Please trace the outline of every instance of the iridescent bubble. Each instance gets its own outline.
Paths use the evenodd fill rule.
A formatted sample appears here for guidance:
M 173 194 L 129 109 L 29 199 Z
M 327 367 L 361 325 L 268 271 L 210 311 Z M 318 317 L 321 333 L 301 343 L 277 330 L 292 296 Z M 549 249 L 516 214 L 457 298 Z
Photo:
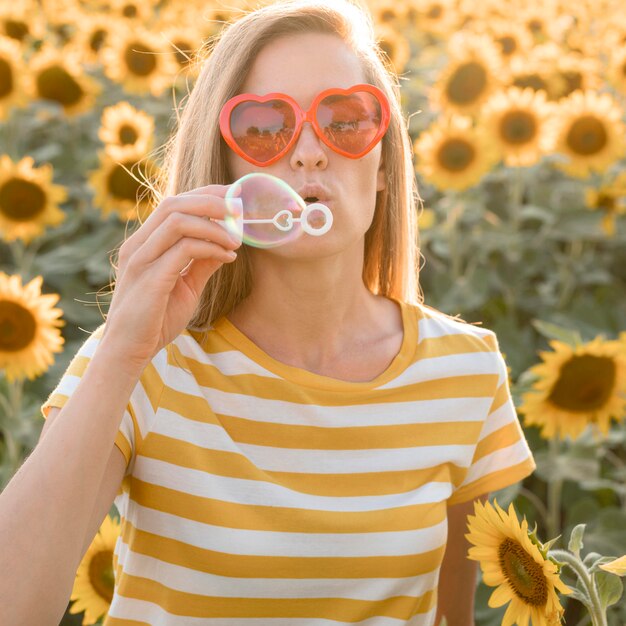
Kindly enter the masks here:
M 258 172 L 245 175 L 232 184 L 225 195 L 227 214 L 224 221 L 219 220 L 231 234 L 248 245 L 260 248 L 272 248 L 295 240 L 304 234 L 319 236 L 328 231 L 332 225 L 332 214 L 326 205 L 318 203 L 307 205 L 297 192 L 285 182 L 275 176 Z

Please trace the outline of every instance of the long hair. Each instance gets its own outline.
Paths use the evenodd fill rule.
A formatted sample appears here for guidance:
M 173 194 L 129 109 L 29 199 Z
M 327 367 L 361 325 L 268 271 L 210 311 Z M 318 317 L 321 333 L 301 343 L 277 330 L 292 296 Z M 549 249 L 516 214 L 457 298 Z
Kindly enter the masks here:
M 362 64 L 366 81 L 380 88 L 388 98 L 391 109 L 390 125 L 382 140 L 382 157 L 385 169 L 386 188 L 377 193 L 373 221 L 365 236 L 364 251 L 363 282 L 372 293 L 392 297 L 410 303 L 424 303 L 419 281 L 419 248 L 417 218 L 419 197 L 412 159 L 412 144 L 400 105 L 400 84 L 390 62 L 376 40 L 371 15 L 365 6 L 357 4 L 358 0 L 280 0 L 251 11 L 226 26 L 215 36 L 207 40 L 196 56 L 201 70 L 179 118 L 178 128 L 165 145 L 163 174 L 156 180 L 157 196 L 174 195 L 207 184 L 229 184 L 233 182 L 227 164 L 228 147 L 221 136 L 218 121 L 220 111 L 225 102 L 238 93 L 256 56 L 266 44 L 283 35 L 311 32 L 335 34 L 348 44 Z M 208 280 L 194 314 L 187 325 L 188 330 L 207 331 L 216 319 L 226 314 L 250 293 L 252 282 L 250 259 L 245 245 L 240 247 L 236 261 L 221 266 Z

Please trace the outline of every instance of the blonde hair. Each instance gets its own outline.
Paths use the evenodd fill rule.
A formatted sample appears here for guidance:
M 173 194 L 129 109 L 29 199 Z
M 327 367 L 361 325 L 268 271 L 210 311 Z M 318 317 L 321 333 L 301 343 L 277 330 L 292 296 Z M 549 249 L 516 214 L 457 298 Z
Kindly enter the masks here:
M 367 7 L 348 0 L 282 0 L 248 12 L 206 42 L 197 57 L 202 67 L 179 120 L 178 130 L 165 145 L 163 176 L 157 183 L 161 196 L 174 195 L 207 184 L 231 184 L 226 156 L 229 149 L 221 136 L 218 123 L 220 110 L 225 102 L 239 92 L 255 57 L 266 44 L 281 36 L 309 32 L 330 33 L 338 36 L 349 45 L 361 62 L 366 81 L 380 88 L 388 98 L 391 110 L 390 124 L 382 140 L 382 158 L 385 168 L 386 188 L 378 192 L 372 224 L 365 236 L 363 282 L 372 293 L 392 297 L 408 303 L 424 303 L 419 281 L 419 247 L 417 221 L 417 202 L 421 205 L 412 160 L 412 144 L 401 108 L 398 78 L 376 39 L 371 16 Z M 191 330 L 208 330 L 215 320 L 226 314 L 249 294 L 252 286 L 250 261 L 245 245 L 240 247 L 236 261 L 222 265 L 211 277 L 204 288 L 198 307 L 186 327 Z

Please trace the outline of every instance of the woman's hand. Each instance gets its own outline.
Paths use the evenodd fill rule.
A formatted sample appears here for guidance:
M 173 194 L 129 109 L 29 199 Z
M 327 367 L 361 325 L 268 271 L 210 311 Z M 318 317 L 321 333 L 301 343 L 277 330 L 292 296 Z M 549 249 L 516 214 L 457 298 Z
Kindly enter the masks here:
M 145 367 L 159 350 L 169 343 L 184 329 L 194 313 L 205 285 L 213 273 L 224 263 L 233 261 L 237 255 L 232 251 L 242 244 L 231 239 L 226 230 L 210 218 L 224 220 L 226 213 L 224 196 L 229 186 L 213 184 L 195 189 L 164 199 L 135 233 L 124 242 L 119 251 L 119 271 L 103 335 L 120 347 L 126 360 L 134 366 Z

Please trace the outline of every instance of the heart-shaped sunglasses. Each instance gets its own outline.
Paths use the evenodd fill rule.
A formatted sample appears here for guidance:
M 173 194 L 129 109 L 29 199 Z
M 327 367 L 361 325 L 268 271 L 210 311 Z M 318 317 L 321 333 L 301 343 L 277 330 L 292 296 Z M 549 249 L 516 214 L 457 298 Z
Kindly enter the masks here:
M 270 93 L 263 96 L 247 93 L 235 96 L 225 103 L 220 113 L 219 121 L 221 134 L 228 145 L 234 152 L 256 166 L 268 166 L 280 159 L 290 149 L 297 139 L 305 121 L 310 122 L 319 138 L 334 151 L 344 156 L 355 159 L 363 156 L 373 149 L 386 132 L 390 119 L 390 106 L 385 94 L 376 86 L 368 84 L 357 84 L 347 89 L 333 88 L 325 90 L 317 95 L 308 111 L 304 112 L 293 98 L 283 93 Z

